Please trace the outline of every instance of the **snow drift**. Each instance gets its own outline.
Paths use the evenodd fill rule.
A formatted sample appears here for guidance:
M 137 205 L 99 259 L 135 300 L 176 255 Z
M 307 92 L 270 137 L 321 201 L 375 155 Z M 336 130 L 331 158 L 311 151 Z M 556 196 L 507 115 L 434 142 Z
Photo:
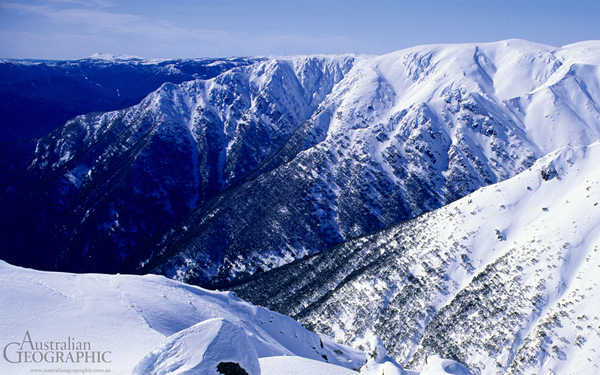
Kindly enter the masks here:
M 361 368 L 364 355 L 358 351 L 335 343 L 326 337 L 312 333 L 290 318 L 250 304 L 239 299 L 229 292 L 215 292 L 184 284 L 159 276 L 141 276 L 52 273 L 19 268 L 0 261 L 0 329 L 3 346 L 10 342 L 22 342 L 27 331 L 34 342 L 62 341 L 68 337 L 90 343 L 92 351 L 111 352 L 106 357 L 111 363 L 73 363 L 61 365 L 71 369 L 79 368 L 110 369 L 117 374 L 131 374 L 138 361 L 137 373 L 146 374 L 184 373 L 188 371 L 205 374 L 216 373 L 213 367 L 221 362 L 235 362 L 243 366 L 250 375 L 258 374 L 258 358 L 276 356 L 296 356 L 355 369 Z M 0 372 L 14 374 L 29 373 L 31 369 L 62 367 L 59 363 L 25 363 L 13 364 L 1 359 Z

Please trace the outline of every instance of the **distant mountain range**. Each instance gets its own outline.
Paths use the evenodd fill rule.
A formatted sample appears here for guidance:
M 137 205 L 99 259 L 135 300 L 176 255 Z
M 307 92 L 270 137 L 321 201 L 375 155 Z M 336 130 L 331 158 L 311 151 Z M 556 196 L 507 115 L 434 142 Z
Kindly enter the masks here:
M 485 186 L 521 173 L 542 156 L 565 145 L 587 145 L 600 135 L 600 96 L 598 68 L 600 43 L 584 42 L 557 49 L 520 40 L 509 40 L 487 44 L 439 45 L 416 47 L 381 56 L 308 56 L 280 58 L 148 64 L 138 61 L 92 62 L 111 69 L 179 71 L 191 64 L 200 70 L 217 64 L 214 78 L 164 84 L 135 105 L 121 110 L 80 115 L 37 141 L 29 166 L 17 170 L 5 185 L 2 203 L 8 244 L 1 255 L 4 259 L 27 266 L 74 271 L 127 272 L 155 272 L 204 285 L 219 285 L 266 270 L 431 211 Z M 72 64 L 60 62 L 52 69 L 67 70 Z M 180 79 L 195 75 L 191 67 Z M 30 66 L 21 62 L 16 67 Z
M 251 64 L 259 60 L 244 58 L 214 59 L 147 60 L 138 58 L 112 57 L 98 55 L 87 59 L 61 61 L 0 59 L 0 116 L 3 120 L 3 141 L 46 136 L 49 132 L 62 125 L 68 120 L 80 114 L 121 109 L 138 103 L 146 96 L 165 82 L 179 83 L 195 79 L 208 79 L 234 67 Z
M 101 112 L 120 109 L 139 103 L 143 98 L 166 82 L 180 83 L 188 80 L 212 78 L 229 69 L 253 63 L 260 59 L 242 58 L 169 60 L 147 60 L 136 58 L 119 58 L 103 56 L 79 60 L 60 61 L 42 60 L 24 60 L 4 59 L 0 60 L 0 118 L 2 118 L 2 137 L 0 141 L 0 190 L 5 191 L 21 179 L 32 160 L 37 138 L 45 136 L 75 116 L 91 112 Z

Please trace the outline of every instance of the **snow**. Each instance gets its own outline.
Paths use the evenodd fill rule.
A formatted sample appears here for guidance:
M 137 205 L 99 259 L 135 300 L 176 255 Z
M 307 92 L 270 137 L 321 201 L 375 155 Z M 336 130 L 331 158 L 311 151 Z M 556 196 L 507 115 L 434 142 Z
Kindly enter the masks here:
M 515 39 L 489 43 L 447 44 L 418 46 L 382 55 L 361 55 L 299 56 L 257 59 L 250 64 L 227 71 L 210 79 L 163 85 L 137 105 L 120 111 L 78 118 L 71 132 L 85 134 L 83 142 L 49 142 L 37 152 L 31 170 L 67 167 L 74 160 L 93 160 L 90 170 L 103 170 L 117 155 L 107 150 L 140 148 L 141 162 L 131 166 L 132 173 L 147 173 L 162 196 L 149 195 L 162 208 L 181 198 L 188 209 L 200 208 L 216 190 L 251 179 L 266 193 L 249 197 L 245 186 L 239 193 L 248 204 L 229 207 L 224 199 L 202 219 L 202 227 L 218 235 L 214 227 L 247 228 L 240 234 L 231 228 L 225 236 L 235 236 L 216 257 L 219 262 L 203 262 L 211 256 L 209 241 L 193 234 L 200 218 L 177 224 L 189 227 L 191 240 L 176 248 L 146 253 L 141 233 L 128 239 L 132 253 L 145 253 L 130 264 L 158 264 L 152 271 L 208 284 L 216 277 L 233 278 L 272 268 L 326 248 L 334 242 L 356 237 L 419 215 L 460 198 L 478 188 L 510 178 L 530 167 L 534 161 L 561 147 L 591 144 L 600 138 L 600 42 L 584 42 L 558 48 Z M 101 158 L 88 153 L 95 140 L 122 127 L 132 134 L 125 144 L 115 144 L 110 136 Z M 318 208 L 300 216 L 292 214 L 306 192 L 299 189 L 304 182 L 311 187 L 310 201 L 320 203 Z M 283 196 L 278 175 L 298 180 L 279 202 L 259 202 L 263 196 Z M 179 165 L 192 165 L 176 182 L 148 172 L 167 169 L 179 171 Z M 271 227 L 258 227 L 257 220 L 245 224 L 244 219 L 263 207 Z M 162 155 L 151 145 L 164 142 L 187 160 Z M 150 233 L 152 237 L 166 239 L 177 236 L 174 222 L 168 225 L 174 234 Z M 102 221 L 102 209 L 97 209 L 85 222 Z M 151 219 L 157 215 L 142 215 L 150 228 L 163 228 Z M 76 188 L 81 182 L 77 174 L 70 173 L 65 176 Z M 83 186 L 105 183 L 93 174 Z M 167 260 L 153 258 L 164 253 L 170 254 Z M 177 210 L 164 210 L 167 217 L 174 216 Z M 248 239 L 244 233 L 265 233 Z M 265 178 L 254 180 L 256 170 Z M 139 207 L 125 207 L 135 213 Z M 149 124 L 157 125 L 149 134 Z
M 361 367 L 360 375 L 417 375 L 413 372 L 407 372 L 404 370 L 394 362 L 390 361 L 386 361 L 381 363 L 373 361 L 366 364 L 362 369 Z
M 10 342 L 22 343 L 29 336 L 34 343 L 67 340 L 90 343 L 91 350 L 106 353 L 107 362 L 83 363 L 24 363 L 12 364 L 0 360 L 0 373 L 24 374 L 57 366 L 73 371 L 80 367 L 99 372 L 107 370 L 115 374 L 154 375 L 185 374 L 219 375 L 217 368 L 225 363 L 236 364 L 252 375 L 356 375 L 364 363 L 365 353 L 335 343 L 330 339 L 308 331 L 290 318 L 247 303 L 226 292 L 209 291 L 153 275 L 139 276 L 125 275 L 75 274 L 37 271 L 13 266 L 0 260 L 0 329 L 3 346 Z M 387 355 L 381 341 L 372 336 L 369 345 L 373 347 L 369 363 L 362 367 L 360 374 L 418 375 L 403 369 Z M 452 372 L 447 369 L 463 367 L 453 362 L 440 360 L 441 365 L 428 365 L 422 374 L 448 374 L 465 375 L 469 373 Z M 8 355 L 11 360 L 16 355 L 9 346 Z M 446 372 L 430 372 L 442 365 Z
M 290 356 L 275 356 L 273 357 L 265 357 L 259 359 L 261 375 L 357 375 L 356 372 L 343 367 L 306 358 Z
M 443 359 L 436 355 L 432 355 L 427 358 L 426 364 L 419 375 L 471 375 L 471 372 L 463 365 L 455 361 L 451 360 Z
M 427 361 L 423 368 L 419 371 L 411 371 L 403 369 L 402 367 L 393 360 L 388 357 L 386 358 L 376 358 L 370 361 L 361 368 L 360 375 L 472 375 L 468 368 L 456 361 L 444 359 L 436 355 L 430 355 L 427 359 Z
M 36 271 L 13 266 L 0 261 L 0 328 L 4 342 L 21 342 L 28 331 L 34 341 L 64 340 L 68 336 L 91 343 L 93 351 L 110 351 L 111 364 L 85 364 L 91 368 L 110 368 L 114 374 L 130 374 L 138 362 L 137 373 L 182 373 L 189 369 L 206 369 L 216 362 L 227 361 L 239 362 L 246 366 L 251 375 L 258 374 L 257 358 L 276 356 L 299 356 L 317 361 L 325 361 L 325 355 L 330 363 L 350 368 L 359 368 L 363 362 L 364 354 L 348 347 L 336 344 L 329 338 L 312 333 L 290 318 L 250 304 L 239 299 L 229 292 L 215 292 L 184 284 L 159 276 L 74 274 Z M 27 373 L 43 365 L 33 363 L 14 365 L 0 360 L 0 373 Z
M 360 373 L 338 366 L 309 359 L 298 357 L 279 356 L 275 357 L 267 357 L 259 359 L 260 366 L 262 375 L 374 375 L 472 375 L 472 373 L 463 365 L 455 361 L 443 359 L 434 355 L 429 357 L 426 366 L 419 372 L 405 370 L 392 360 L 372 361 L 366 364 L 361 368 Z
M 315 293 L 312 300 L 295 300 L 299 305 L 312 306 L 308 313 L 299 308 L 294 312 L 318 330 L 331 333 L 337 340 L 360 347 L 365 345 L 360 335 L 381 335 L 396 361 L 423 373 L 465 370 L 461 366 L 449 364 L 430 355 L 434 353 L 459 356 L 470 369 L 484 374 L 507 373 L 596 373 L 600 367 L 596 348 L 600 346 L 599 314 L 597 308 L 600 286 L 600 190 L 600 141 L 587 146 L 566 146 L 539 159 L 532 167 L 510 179 L 480 189 L 444 207 L 374 235 L 348 243 L 338 249 L 309 260 L 314 264 L 339 261 L 339 254 L 365 254 L 353 256 L 346 278 L 323 265 L 323 274 L 332 274 L 331 278 L 318 279 L 318 284 L 327 286 L 326 295 Z M 362 370 L 376 373 L 387 361 L 377 357 Z M 305 274 L 313 274 L 307 263 L 299 265 Z M 301 289 L 318 288 L 317 284 L 305 284 Z M 295 282 L 282 274 L 281 279 L 287 284 Z
M 204 321 L 171 336 L 165 344 L 160 348 L 147 355 L 134 369 L 133 374 L 142 375 L 157 375 L 195 373 L 210 375 L 219 375 L 217 368 L 221 362 L 232 362 L 237 364 L 250 375 L 260 375 L 258 356 L 243 328 L 236 324 L 223 319 L 216 318 Z
M 387 355 L 385 348 L 381 340 L 376 336 L 372 335 L 369 339 L 370 343 L 370 349 L 367 355 L 368 362 L 360 369 L 360 375 L 472 375 L 468 368 L 456 361 L 444 359 L 436 355 L 430 355 L 427 359 L 426 364 L 419 372 L 406 370 L 394 360 Z
M 379 118 L 383 119 L 400 110 L 422 103 L 430 103 L 435 109 L 444 90 L 449 87 L 461 88 L 470 93 L 478 93 L 499 103 L 517 98 L 529 103 L 533 94 L 553 86 L 574 65 L 593 64 L 588 73 L 580 70 L 571 71 L 577 80 L 596 87 L 599 81 L 595 71 L 600 59 L 600 43 L 592 42 L 564 47 L 559 49 L 521 40 L 508 40 L 491 43 L 471 44 L 430 45 L 414 47 L 380 56 L 362 57 L 328 99 L 338 103 L 338 110 L 355 112 L 377 100 L 385 106 L 377 110 Z M 534 142 L 545 154 L 568 144 L 588 144 L 597 139 L 598 120 L 597 111 L 579 104 L 590 100 L 570 96 L 586 90 L 573 86 L 564 93 L 553 91 L 553 95 L 547 94 L 541 95 L 538 102 L 523 109 L 529 116 L 517 120 L 523 123 L 528 130 L 529 140 Z M 556 122 L 561 135 L 550 139 L 541 134 L 547 131 L 547 121 L 538 117 L 534 113 L 555 108 L 555 103 L 563 103 L 579 115 L 590 113 L 596 120 L 566 118 Z M 390 94 L 384 94 L 380 89 L 384 84 L 391 89 Z M 568 107 L 560 112 L 570 112 Z M 589 127 L 593 133 L 585 133 Z M 346 123 L 353 123 L 350 117 Z
M 309 197 L 324 204 L 316 209 L 324 227 L 339 228 L 340 237 L 364 234 L 359 222 L 342 222 L 337 201 L 356 192 L 356 180 L 344 187 L 347 172 L 356 173 L 369 191 L 349 203 L 375 201 L 364 209 L 383 226 L 398 218 L 380 208 L 392 191 L 398 191 L 413 218 L 487 184 L 494 183 L 413 222 L 421 237 L 430 241 L 408 249 L 401 256 L 415 260 L 402 266 L 425 286 L 419 305 L 428 311 L 409 323 L 415 338 L 454 342 L 471 365 L 479 369 L 500 367 L 512 371 L 592 372 L 598 369 L 598 282 L 600 227 L 599 187 L 600 129 L 600 42 L 588 41 L 557 48 L 518 40 L 508 40 L 493 43 L 419 46 L 380 56 L 306 56 L 263 60 L 211 79 L 164 85 L 121 116 L 143 133 L 143 122 L 132 121 L 142 113 L 162 124 L 156 132 L 178 145 L 185 140 L 174 131 L 183 129 L 196 146 L 199 113 L 213 113 L 223 129 L 223 154 L 219 156 L 219 182 L 233 181 L 247 171 L 226 171 L 236 147 L 248 141 L 241 136 L 246 119 L 259 121 L 266 136 L 255 159 L 258 164 L 280 148 L 266 138 L 277 135 L 286 140 L 300 124 L 312 121 L 323 134 L 284 166 L 297 178 L 318 185 Z M 309 332 L 290 319 L 246 303 L 227 293 L 210 292 L 157 277 L 52 274 L 30 271 L 2 264 L 1 287 L 1 331 L 16 340 L 29 330 L 37 337 L 64 337 L 71 329 L 100 347 L 112 348 L 115 370 L 129 372 L 139 361 L 138 372 L 210 371 L 221 360 L 240 362 L 255 374 L 263 364 L 284 371 L 281 356 L 301 367 L 324 367 L 323 354 L 333 363 L 357 370 L 363 362 L 360 353 Z M 322 312 L 335 316 L 306 317 L 328 325 L 335 337 L 357 344 L 356 332 L 371 333 L 376 323 L 357 319 L 356 306 L 367 308 L 379 302 L 386 308 L 407 283 L 399 273 L 385 280 L 384 275 L 357 277 L 332 292 L 333 297 L 345 291 L 351 302 Z M 282 251 L 260 252 L 262 244 L 231 266 L 233 272 L 252 271 L 255 264 L 281 265 L 312 251 L 306 244 L 282 243 Z M 480 284 L 495 292 L 485 303 L 504 307 L 482 320 L 477 310 L 467 317 L 460 315 L 461 298 L 470 292 L 478 293 Z M 422 177 L 436 202 L 428 205 L 410 200 L 414 187 L 404 185 L 407 175 Z M 402 373 L 402 368 L 379 351 L 362 373 Z M 429 356 L 422 372 L 462 374 L 465 370 L 461 365 Z M 422 363 L 427 349 L 421 340 L 396 342 L 403 364 L 417 354 Z M 48 143 L 47 150 L 58 150 L 57 169 L 78 156 L 76 148 L 58 141 L 59 148 Z M 111 126 L 117 111 L 87 124 L 87 140 Z M 473 327 L 507 341 L 492 353 L 473 332 Z M 63 176 L 78 187 L 94 166 L 76 167 Z M 289 115 L 292 120 L 284 126 L 267 118 L 261 105 Z M 444 325 L 445 332 L 426 331 L 445 313 L 453 323 Z M 195 265 L 205 254 L 189 253 L 181 258 Z M 273 205 L 280 216 L 292 216 L 291 206 Z M 184 279 L 188 265 L 173 264 L 174 274 Z M 212 264 L 201 271 L 210 277 L 218 274 L 220 265 Z M 274 217 L 272 233 L 286 231 Z M 376 191 L 378 184 L 390 181 L 390 190 Z M 323 149 L 340 159 L 326 159 Z M 194 175 L 195 186 L 201 186 L 200 175 Z M 330 202 L 322 191 L 334 191 Z M 235 336 L 235 345 L 222 344 Z M 497 276 L 491 282 L 484 277 L 490 274 Z M 42 169 L 47 159 L 39 158 Z M 218 208 L 212 215 L 220 219 Z

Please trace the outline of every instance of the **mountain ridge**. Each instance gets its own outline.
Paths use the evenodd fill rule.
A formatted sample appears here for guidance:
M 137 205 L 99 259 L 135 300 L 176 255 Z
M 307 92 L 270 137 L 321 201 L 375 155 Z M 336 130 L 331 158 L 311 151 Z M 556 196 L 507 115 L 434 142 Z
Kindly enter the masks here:
M 80 116 L 40 141 L 28 178 L 47 181 L 39 203 L 50 216 L 32 224 L 30 216 L 39 216 L 39 209 L 33 206 L 23 220 L 29 228 L 40 227 L 54 233 L 40 242 L 58 252 L 60 262 L 51 267 L 88 267 L 133 272 L 152 271 L 204 285 L 217 285 L 286 263 L 443 206 L 483 186 L 509 178 L 531 166 L 541 156 L 567 144 L 590 144 L 600 135 L 600 95 L 598 70 L 600 43 L 586 42 L 556 49 L 520 40 L 508 40 L 493 43 L 419 46 L 380 56 L 297 57 L 286 59 L 268 59 L 229 70 L 212 79 L 164 85 L 134 107 L 112 113 Z M 19 244 L 30 236 L 21 229 L 15 236 L 14 247 L 31 250 L 39 244 Z M 44 227 L 44 222 L 57 221 L 54 231 Z M 47 206 L 48 196 L 60 204 Z M 16 191 L 27 192 L 28 181 Z

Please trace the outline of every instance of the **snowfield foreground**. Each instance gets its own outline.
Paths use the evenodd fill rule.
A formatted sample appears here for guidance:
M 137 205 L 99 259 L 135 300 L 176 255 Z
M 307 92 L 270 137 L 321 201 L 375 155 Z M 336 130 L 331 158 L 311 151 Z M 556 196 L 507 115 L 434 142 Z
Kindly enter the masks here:
M 303 374 L 310 375 L 342 375 L 353 374 L 365 363 L 365 353 L 337 344 L 329 338 L 312 333 L 290 318 L 240 300 L 230 292 L 215 292 L 177 282 L 161 276 L 78 274 L 43 272 L 13 266 L 0 260 L 0 337 L 1 343 L 0 374 L 29 374 L 36 371 L 68 370 L 73 371 L 88 369 L 101 373 L 109 369 L 111 374 L 181 374 L 218 375 L 217 369 L 237 364 L 249 375 Z
M 207 369 L 204 362 L 215 365 L 222 360 L 242 363 L 251 374 L 259 374 L 257 358 L 275 356 L 294 356 L 323 361 L 327 358 L 330 363 L 356 369 L 360 368 L 364 360 L 364 354 L 312 333 L 290 318 L 250 304 L 235 297 L 229 292 L 214 292 L 176 282 L 160 276 L 142 276 L 52 273 L 19 268 L 0 261 L 0 335 L 2 347 L 11 342 L 23 343 L 27 331 L 32 343 L 67 340 L 90 343 L 91 351 L 110 352 L 105 357 L 111 363 L 25 363 L 11 364 L 4 357 L 0 363 L 0 374 L 29 374 L 31 369 L 61 368 L 80 369 L 110 369 L 113 374 L 130 374 L 139 361 L 137 373 L 144 374 L 192 373 L 203 374 L 218 374 L 213 370 Z M 7 356 L 12 361 L 18 361 L 17 346 L 9 346 Z M 25 343 L 25 351 L 30 345 Z

